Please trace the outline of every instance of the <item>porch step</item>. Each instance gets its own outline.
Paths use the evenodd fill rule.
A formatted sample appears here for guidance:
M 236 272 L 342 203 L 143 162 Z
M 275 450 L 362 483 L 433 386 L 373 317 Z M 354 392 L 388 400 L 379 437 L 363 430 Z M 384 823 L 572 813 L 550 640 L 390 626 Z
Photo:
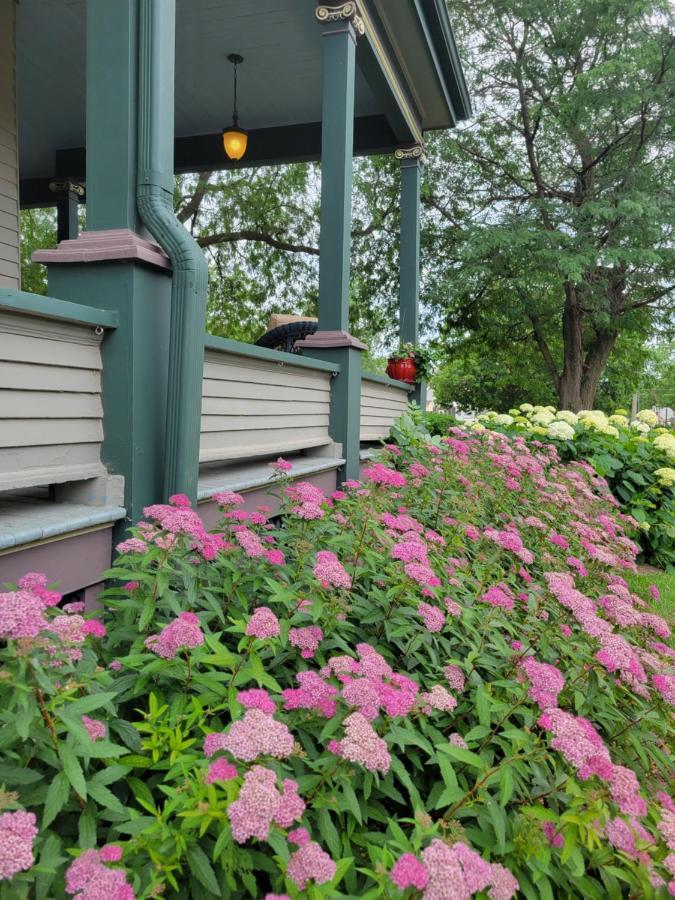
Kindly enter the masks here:
M 53 539 L 99 526 L 108 525 L 124 518 L 126 511 L 122 506 L 91 506 L 79 503 L 65 501 L 59 502 L 51 501 L 43 496 L 33 496 L 16 492 L 9 492 L 0 496 L 0 552 L 12 549 L 17 549 L 27 544 Z

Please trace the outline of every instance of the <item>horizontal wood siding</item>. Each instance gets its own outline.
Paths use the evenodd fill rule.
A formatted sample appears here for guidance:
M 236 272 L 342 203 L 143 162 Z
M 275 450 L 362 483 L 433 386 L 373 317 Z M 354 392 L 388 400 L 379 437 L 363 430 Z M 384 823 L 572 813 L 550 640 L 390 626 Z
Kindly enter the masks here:
M 20 279 L 19 250 L 18 165 L 17 148 L 15 56 L 15 26 L 16 0 L 0 0 L 0 287 L 18 288 Z
M 407 408 L 409 401 L 409 394 L 407 390 L 395 386 L 369 380 L 364 378 L 362 382 L 361 401 L 361 417 L 360 438 L 362 442 L 375 441 L 387 436 L 392 424 Z
M 94 477 L 105 471 L 100 461 L 100 447 L 103 437 L 103 413 L 101 399 L 101 339 L 92 327 L 66 323 L 28 315 L 0 312 L 0 491 Z
M 330 373 L 272 361 L 244 356 L 217 350 L 207 350 L 205 355 L 202 408 L 200 462 L 246 458 L 300 450 L 331 443 L 328 431 L 330 407 Z

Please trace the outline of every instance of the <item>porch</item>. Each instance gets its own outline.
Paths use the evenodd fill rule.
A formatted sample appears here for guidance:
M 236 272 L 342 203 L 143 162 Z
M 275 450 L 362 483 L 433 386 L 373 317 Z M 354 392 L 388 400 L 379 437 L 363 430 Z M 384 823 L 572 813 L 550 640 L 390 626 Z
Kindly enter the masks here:
M 67 591 L 92 587 L 117 535 L 141 515 L 142 507 L 178 491 L 190 495 L 209 525 L 215 514 L 212 494 L 225 489 L 243 491 L 249 506 L 269 502 L 270 460 L 282 454 L 294 463 L 293 476 L 316 482 L 328 491 L 345 478 L 358 477 L 361 453 L 379 442 L 417 391 L 410 386 L 361 371 L 362 344 L 349 334 L 349 258 L 352 155 L 394 152 L 401 166 L 400 338 L 417 340 L 419 275 L 419 202 L 425 129 L 450 127 L 469 114 L 469 104 L 443 2 L 409 3 L 374 0 L 315 7 L 304 0 L 229 0 L 215 9 L 211 3 L 167 0 L 59 0 L 47 8 L 36 0 L 0 0 L 0 47 L 5 68 L 0 96 L 0 227 L 0 584 L 33 569 L 49 569 Z M 172 214 L 173 173 L 231 167 L 218 130 L 227 112 L 229 93 L 226 53 L 233 49 L 249 60 L 250 79 L 244 81 L 239 105 L 250 127 L 248 153 L 238 166 L 320 159 L 322 172 L 318 332 L 302 342 L 301 354 L 282 353 L 203 334 L 207 273 L 203 254 Z M 48 266 L 49 298 L 20 291 L 18 207 L 57 205 L 60 244 L 33 257 Z M 77 233 L 78 203 L 86 203 L 86 231 Z

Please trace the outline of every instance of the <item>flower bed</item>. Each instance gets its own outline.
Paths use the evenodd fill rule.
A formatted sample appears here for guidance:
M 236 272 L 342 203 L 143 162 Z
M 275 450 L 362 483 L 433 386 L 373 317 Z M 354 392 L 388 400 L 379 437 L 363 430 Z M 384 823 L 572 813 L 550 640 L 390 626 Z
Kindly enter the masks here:
M 655 896 L 675 891 L 675 805 L 666 792 L 672 761 L 668 753 L 675 688 L 668 625 L 627 589 L 621 573 L 634 569 L 633 521 L 618 512 L 604 482 L 585 464 L 559 465 L 555 449 L 488 432 L 471 435 L 457 429 L 436 444 L 389 448 L 382 460 L 327 499 L 312 485 L 282 483 L 283 526 L 268 522 L 267 509 L 244 513 L 237 494 L 222 494 L 223 525 L 210 535 L 182 497 L 148 510 L 108 576 L 106 626 L 85 618 L 77 605 L 62 609 L 41 576 L 27 575 L 16 591 L 0 595 L 2 737 L 0 839 L 0 898 L 263 897 L 413 896 L 426 898 L 592 897 Z
M 591 464 L 596 472 L 606 478 L 610 488 L 622 505 L 623 509 L 637 520 L 641 530 L 638 536 L 645 560 L 675 571 L 675 432 L 658 426 L 656 414 L 650 410 L 642 410 L 631 422 L 621 411 L 609 417 L 600 410 L 582 411 L 578 415 L 568 411 L 525 403 L 508 414 L 486 413 L 479 417 L 479 428 L 484 424 L 510 435 L 524 434 L 530 438 L 547 440 L 553 443 L 563 461 L 585 460 Z

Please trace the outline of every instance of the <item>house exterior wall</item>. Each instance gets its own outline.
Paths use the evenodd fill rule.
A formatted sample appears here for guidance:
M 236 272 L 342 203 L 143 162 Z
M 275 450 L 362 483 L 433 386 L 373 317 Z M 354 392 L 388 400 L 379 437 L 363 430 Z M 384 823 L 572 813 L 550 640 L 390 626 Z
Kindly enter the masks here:
M 391 426 L 395 420 L 406 411 L 410 398 L 410 392 L 404 387 L 386 379 L 374 380 L 365 375 L 362 380 L 360 416 L 361 414 L 360 438 L 362 442 L 376 441 L 387 436 Z
M 282 453 L 330 444 L 329 427 L 331 376 L 329 372 L 287 363 L 206 349 L 202 401 L 200 462 L 238 459 Z M 250 347 L 251 352 L 260 352 L 260 348 Z M 264 351 L 273 356 L 273 351 Z
M 0 311 L 0 491 L 95 477 L 106 472 L 100 461 L 100 447 L 103 436 L 103 414 L 101 398 L 101 338 L 92 327 Z
M 16 95 L 15 60 L 15 34 L 16 0 L 0 0 L 0 287 L 19 287 L 20 277 L 19 254 L 19 218 Z

